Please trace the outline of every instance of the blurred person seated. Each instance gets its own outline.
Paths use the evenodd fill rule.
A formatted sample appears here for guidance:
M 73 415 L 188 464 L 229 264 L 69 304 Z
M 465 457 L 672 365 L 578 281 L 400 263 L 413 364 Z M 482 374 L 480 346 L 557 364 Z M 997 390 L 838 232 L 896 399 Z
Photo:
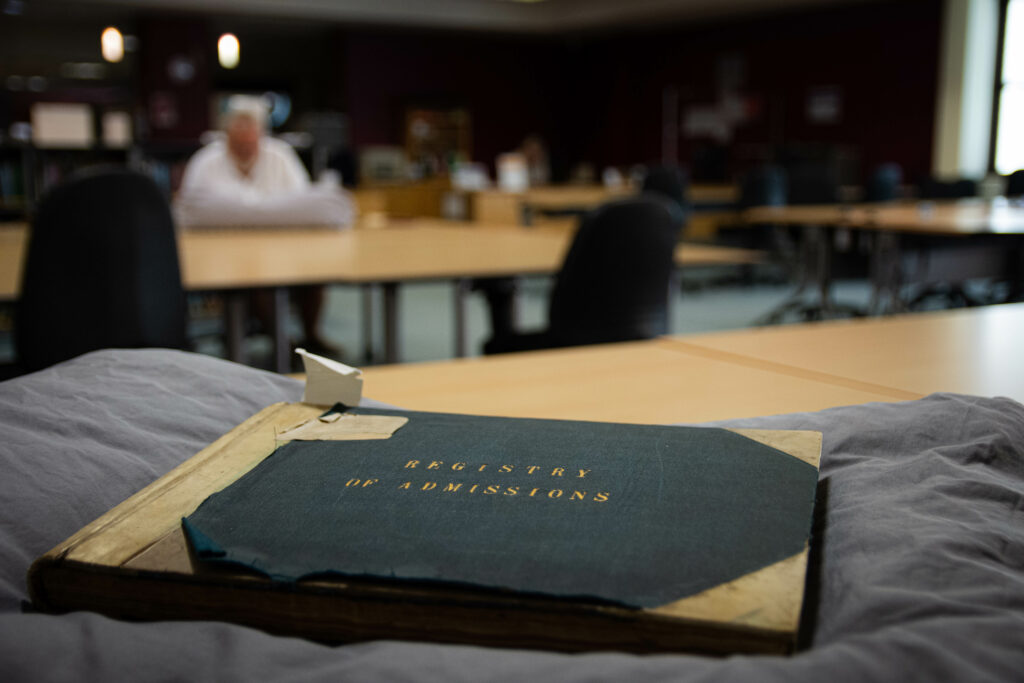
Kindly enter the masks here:
M 516 304 L 515 299 L 518 287 L 516 278 L 506 277 L 478 278 L 472 281 L 472 289 L 483 293 L 487 302 L 492 334 L 491 339 L 505 338 L 515 332 Z M 526 185 L 531 188 L 550 184 L 551 172 L 547 149 L 542 138 L 536 134 L 530 134 L 525 137 L 518 150 L 512 154 L 522 157 L 526 173 Z
M 230 98 L 222 123 L 223 135 L 196 152 L 187 164 L 175 205 L 178 221 L 187 227 L 266 226 L 280 227 L 289 225 L 316 226 L 343 228 L 351 225 L 354 218 L 353 202 L 341 187 L 336 172 L 328 172 L 316 183 L 312 184 L 304 166 L 290 145 L 267 135 L 268 109 L 261 98 L 238 95 Z
M 178 223 L 188 228 L 219 227 L 256 227 L 319 226 L 339 228 L 351 227 L 354 219 L 353 202 L 340 186 L 336 174 L 332 173 L 313 185 L 304 166 L 290 145 L 267 135 L 268 109 L 260 98 L 238 95 L 229 99 L 222 125 L 224 135 L 196 152 L 187 164 L 175 205 Z M 293 296 L 299 308 L 304 338 L 298 342 L 313 353 L 336 357 L 341 356 L 341 350 L 321 338 L 317 331 L 325 288 L 318 285 L 293 288 Z M 253 298 L 257 316 L 265 329 L 270 329 L 271 303 L 268 293 L 263 293 Z
M 531 134 L 526 137 L 521 144 L 519 151 L 522 155 L 526 163 L 529 184 L 530 188 L 548 185 L 551 181 L 551 169 L 547 149 L 542 138 L 536 134 Z

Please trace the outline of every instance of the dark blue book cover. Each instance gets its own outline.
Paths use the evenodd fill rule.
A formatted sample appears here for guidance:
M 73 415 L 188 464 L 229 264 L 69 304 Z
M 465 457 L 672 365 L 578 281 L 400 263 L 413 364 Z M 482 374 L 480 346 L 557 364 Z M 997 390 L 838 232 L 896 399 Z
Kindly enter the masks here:
M 728 430 L 552 420 L 501 418 L 335 406 L 334 411 L 352 415 L 401 415 L 409 421 L 386 440 L 290 441 L 230 486 L 211 496 L 182 522 L 193 551 L 205 562 L 243 565 L 282 583 L 334 576 L 464 586 L 518 594 L 589 600 L 633 608 L 659 607 L 729 582 L 806 551 L 818 477 L 817 467 L 787 453 Z

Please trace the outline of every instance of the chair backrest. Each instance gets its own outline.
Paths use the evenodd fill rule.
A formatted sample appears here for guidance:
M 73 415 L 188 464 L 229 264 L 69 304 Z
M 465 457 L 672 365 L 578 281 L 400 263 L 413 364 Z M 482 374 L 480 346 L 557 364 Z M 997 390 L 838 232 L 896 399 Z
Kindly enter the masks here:
M 901 188 L 903 181 L 903 174 L 902 167 L 895 163 L 884 163 L 875 168 L 865 189 L 864 200 L 871 202 L 882 202 L 895 200 L 901 197 Z
M 1005 193 L 1005 197 L 1024 197 L 1024 169 L 1020 169 L 1010 174 L 1007 178 Z
M 944 181 L 933 178 L 927 178 L 919 184 L 918 195 L 920 199 L 957 199 L 977 196 L 977 182 L 970 179 L 961 179 L 949 181 Z
M 569 345 L 609 342 L 648 338 L 667 332 L 668 308 L 668 291 L 678 233 L 671 203 L 657 195 L 646 195 L 611 202 L 598 208 L 584 219 L 567 254 L 552 291 L 549 315 L 549 331 L 555 341 Z
M 181 282 L 175 234 L 169 204 L 151 178 L 123 168 L 103 168 L 77 174 L 45 195 L 39 204 L 29 240 L 15 330 L 18 361 L 26 370 L 35 370 L 99 348 L 185 347 L 185 300 Z
M 786 204 L 788 193 L 786 171 L 779 165 L 765 164 L 752 169 L 743 176 L 740 182 L 740 192 L 739 205 L 743 208 L 748 208 L 756 206 L 781 206 Z
M 840 186 L 838 169 L 835 164 L 823 161 L 804 161 L 794 164 L 788 171 L 788 203 L 792 205 L 823 204 L 833 204 L 840 201 Z
M 648 171 L 643 180 L 641 191 L 645 193 L 654 193 L 671 200 L 676 211 L 677 222 L 681 226 L 685 225 L 690 209 L 687 197 L 689 184 L 687 175 L 679 166 L 673 165 L 664 166 L 655 166 Z

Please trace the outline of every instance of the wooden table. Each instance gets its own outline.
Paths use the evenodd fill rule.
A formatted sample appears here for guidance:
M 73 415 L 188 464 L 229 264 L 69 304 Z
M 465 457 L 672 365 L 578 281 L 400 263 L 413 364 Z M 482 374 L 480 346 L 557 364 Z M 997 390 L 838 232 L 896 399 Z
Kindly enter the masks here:
M 1001 200 L 987 201 L 971 199 L 955 201 L 934 201 L 765 207 L 754 207 L 743 212 L 742 220 L 750 224 L 798 225 L 802 227 L 802 253 L 804 272 L 796 291 L 789 299 L 764 317 L 760 322 L 776 322 L 790 309 L 812 310 L 823 318 L 840 309 L 831 300 L 831 262 L 835 231 L 841 228 L 878 233 L 874 239 L 871 260 L 873 292 L 868 312 L 880 312 L 887 309 L 902 310 L 895 292 L 899 285 L 898 265 L 900 260 L 902 237 L 913 235 L 956 238 L 995 236 L 1018 238 L 1024 235 L 1024 206 Z M 804 300 L 804 293 L 812 287 L 816 298 L 809 303 Z M 888 299 L 888 308 L 882 305 Z
M 1024 234 L 1024 205 L 1014 204 L 1004 200 L 988 201 L 967 199 L 955 201 L 930 201 L 883 203 L 806 205 L 770 207 L 754 207 L 743 212 L 743 221 L 750 223 L 800 224 L 826 225 L 863 230 L 946 236 L 969 236 L 981 234 Z
M 475 192 L 471 197 L 473 219 L 480 222 L 517 223 L 528 225 L 534 223 L 535 215 L 540 212 L 580 212 L 590 210 L 608 201 L 635 194 L 637 189 L 629 186 L 607 187 L 600 185 L 560 185 L 529 188 L 523 192 L 507 192 L 495 189 Z M 734 205 L 738 195 L 737 187 L 730 185 L 699 185 L 691 185 L 687 191 L 688 200 L 697 208 L 718 208 Z
M 12 223 L 10 224 L 0 224 L 0 301 L 12 301 L 17 299 L 20 290 L 25 249 L 27 244 L 27 230 L 25 225 L 20 223 Z
M 752 329 L 727 333 L 672 337 L 666 339 L 688 352 L 721 362 L 741 362 L 754 369 L 782 371 L 808 378 L 876 391 L 903 391 L 922 395 L 946 391 L 988 396 L 1006 396 L 1024 403 L 1024 356 L 1019 348 L 1024 337 L 1024 303 L 981 307 L 878 318 Z
M 692 422 L 806 411 L 867 402 L 913 400 L 938 391 L 1009 397 L 1024 402 L 1024 358 L 1018 348 L 1024 333 L 1024 304 L 1007 305 L 871 319 L 824 322 L 702 335 L 667 337 L 648 341 L 514 354 L 451 361 L 367 368 L 364 372 L 365 395 L 411 409 L 434 410 L 496 415 L 629 422 Z
M 571 231 L 556 229 L 526 229 L 516 226 L 461 224 L 433 219 L 420 219 L 377 230 L 361 229 L 344 231 L 312 229 L 185 230 L 178 235 L 183 284 L 188 291 L 222 291 L 228 293 L 229 358 L 240 360 L 244 318 L 244 291 L 267 288 L 274 291 L 276 367 L 285 372 L 291 363 L 286 333 L 287 287 L 309 284 L 351 284 L 383 287 L 385 359 L 390 363 L 398 360 L 397 286 L 404 282 L 442 280 L 455 281 L 455 322 L 456 356 L 465 355 L 465 300 L 471 278 L 557 273 L 572 236 Z M 762 255 L 755 251 L 683 243 L 677 249 L 675 257 L 679 266 L 744 264 L 760 262 Z M 25 245 L 25 225 L 1 229 L 0 262 L 20 265 Z M 16 299 L 21 277 L 8 277 L 6 268 L 0 297 Z M 373 311 L 364 311 L 364 334 L 368 337 Z
M 470 214 L 475 221 L 483 223 L 523 224 L 528 225 L 533 222 L 534 212 L 538 210 L 588 210 L 594 208 L 607 201 L 635 193 L 630 187 L 608 188 L 598 185 L 570 186 L 555 186 L 535 187 L 522 192 L 509 192 L 498 189 L 490 189 L 473 192 L 470 196 Z
M 728 358 L 711 358 L 701 349 L 692 350 L 669 338 L 646 341 L 521 353 L 449 361 L 373 367 L 364 370 L 364 395 L 407 408 L 506 416 L 592 420 L 637 423 L 693 422 L 811 410 L 874 401 L 892 401 L 919 398 L 920 393 L 805 376 L 770 366 L 756 367 Z
M 229 292 L 229 358 L 240 360 L 243 318 L 241 290 L 272 289 L 274 293 L 275 367 L 285 372 L 291 363 L 286 331 L 288 287 L 306 284 L 353 284 L 368 287 L 380 285 L 383 291 L 384 357 L 389 363 L 398 361 L 398 283 L 435 280 L 455 280 L 455 303 L 456 355 L 464 355 L 466 295 L 470 278 L 552 273 L 558 268 L 567 243 L 566 235 L 550 232 L 533 233 L 516 228 L 476 230 L 437 220 L 423 219 L 384 229 L 339 231 L 318 229 L 246 230 L 191 230 L 182 232 L 179 239 L 183 283 L 191 290 L 216 290 Z M 372 312 L 369 308 L 370 297 L 365 295 L 363 318 L 364 337 L 368 353 L 372 351 Z
M 378 285 L 383 289 L 384 361 L 399 361 L 398 287 L 400 283 L 434 280 L 454 281 L 455 357 L 463 357 L 466 350 L 466 300 L 472 278 L 549 274 L 557 273 L 573 234 L 564 230 L 528 230 L 515 226 L 476 226 L 421 218 L 389 229 L 337 231 L 258 231 L 184 232 L 180 239 L 183 279 L 189 289 L 212 290 L 274 288 L 277 314 L 275 323 L 276 367 L 284 372 L 291 364 L 284 327 L 287 299 L 286 287 L 305 283 Z M 680 244 L 674 257 L 678 266 L 741 264 L 757 263 L 763 257 L 759 252 L 693 244 Z M 364 303 L 364 338 L 370 340 L 372 313 Z

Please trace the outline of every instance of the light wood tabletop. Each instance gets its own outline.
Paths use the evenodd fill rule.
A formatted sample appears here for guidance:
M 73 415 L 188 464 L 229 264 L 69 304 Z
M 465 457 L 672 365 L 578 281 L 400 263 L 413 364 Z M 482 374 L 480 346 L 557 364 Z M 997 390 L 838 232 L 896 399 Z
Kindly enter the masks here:
M 840 381 L 875 390 L 898 390 L 912 393 L 955 392 L 986 396 L 1005 396 L 1024 402 L 1024 357 L 1019 346 L 1024 334 L 1024 303 L 868 319 L 836 321 L 667 338 L 689 353 L 699 353 L 715 361 L 743 363 L 750 367 L 790 373 L 826 381 Z
M 188 289 L 218 289 L 317 283 L 349 283 L 353 284 L 555 273 L 559 269 L 573 232 L 561 229 L 526 229 L 512 225 L 482 227 L 430 219 L 416 219 L 386 228 L 342 231 L 312 229 L 184 231 L 179 238 L 184 283 Z M 763 261 L 763 252 L 702 244 L 682 243 L 676 248 L 675 259 L 678 266 L 746 264 Z
M 535 208 L 542 209 L 556 209 L 593 208 L 604 202 L 636 193 L 634 189 L 625 185 L 614 187 L 606 187 L 598 185 L 588 186 L 567 186 L 546 186 L 530 188 L 520 195 L 523 202 Z
M 586 185 L 580 186 L 564 185 L 562 186 L 544 186 L 531 188 L 517 195 L 526 203 L 537 208 L 551 209 L 580 208 L 593 208 L 606 201 L 635 193 L 639 190 L 627 185 L 608 187 L 597 185 Z M 687 198 L 693 203 L 730 203 L 736 201 L 738 194 L 737 188 L 730 184 L 695 184 L 687 188 Z M 488 192 L 501 192 L 496 189 Z
M 373 367 L 364 370 L 365 395 L 407 408 L 498 415 L 631 422 L 691 422 L 815 410 L 874 401 L 912 400 L 939 391 L 988 396 L 1005 396 L 1024 402 L 1024 361 L 1018 343 L 1024 334 L 1024 303 L 876 319 L 814 323 L 701 335 L 669 337 L 649 341 L 554 350 L 431 363 Z
M 16 300 L 20 290 L 22 270 L 27 239 L 27 231 L 24 223 L 9 223 L 0 225 L 0 301 Z
M 532 223 L 532 211 L 539 210 L 588 210 L 594 208 L 607 201 L 634 194 L 635 190 L 627 186 L 608 188 L 601 185 L 561 185 L 532 187 L 520 192 L 510 192 L 499 189 L 488 189 L 476 191 L 470 194 L 471 212 L 474 220 L 485 223 L 492 222 L 518 224 Z
M 842 223 L 851 210 L 848 205 L 832 204 L 816 205 L 755 206 L 739 212 L 742 221 L 751 224 L 796 224 L 837 225 Z
M 273 287 L 306 284 L 343 283 L 352 284 L 556 273 L 572 238 L 571 231 L 560 229 L 525 229 L 517 226 L 461 224 L 437 219 L 422 219 L 398 223 L 384 229 L 339 230 L 312 228 L 185 230 L 178 235 L 183 285 L 191 291 Z M 27 226 L 23 223 L 0 224 L 0 299 L 16 299 L 20 287 L 22 263 L 27 242 Z M 765 255 L 758 251 L 683 242 L 676 248 L 675 259 L 678 266 L 751 264 L 762 261 Z
M 806 376 L 767 367 L 755 367 L 729 359 L 719 360 L 689 350 L 668 339 L 648 341 L 592 346 L 427 363 L 371 367 L 364 370 L 364 395 L 410 409 L 510 416 L 643 423 L 693 422 L 812 410 L 873 401 L 892 401 L 919 398 L 917 393 Z
M 850 224 L 861 229 L 950 236 L 991 234 L 996 235 L 1024 235 L 1024 205 L 1011 204 L 1003 200 L 989 202 L 978 200 L 966 200 L 957 202 L 920 202 L 910 205 L 882 206 L 865 206 Z
M 592 209 L 611 200 L 632 195 L 639 190 L 626 184 L 609 188 L 602 185 L 559 185 L 532 187 L 522 192 L 508 192 L 497 189 L 480 190 L 471 194 L 473 216 L 476 221 L 521 222 L 532 222 L 530 211 L 580 211 Z M 687 189 L 687 198 L 690 203 L 698 207 L 710 205 L 733 205 L 738 197 L 738 189 L 732 184 L 694 184 Z
M 928 201 L 864 204 L 838 204 L 753 207 L 742 212 L 743 220 L 749 223 L 804 224 L 851 228 L 859 230 L 886 231 L 944 236 L 962 236 L 988 234 L 1024 235 L 1024 205 L 1014 204 L 1002 199 L 990 201 L 969 199 L 957 201 Z
M 316 283 L 367 283 L 547 273 L 557 270 L 567 245 L 567 235 L 547 231 L 537 232 L 517 228 L 484 230 L 448 225 L 438 220 L 414 220 L 397 227 L 341 231 L 313 229 L 233 230 L 190 230 L 182 232 L 179 239 L 183 280 L 190 289 L 244 288 Z

